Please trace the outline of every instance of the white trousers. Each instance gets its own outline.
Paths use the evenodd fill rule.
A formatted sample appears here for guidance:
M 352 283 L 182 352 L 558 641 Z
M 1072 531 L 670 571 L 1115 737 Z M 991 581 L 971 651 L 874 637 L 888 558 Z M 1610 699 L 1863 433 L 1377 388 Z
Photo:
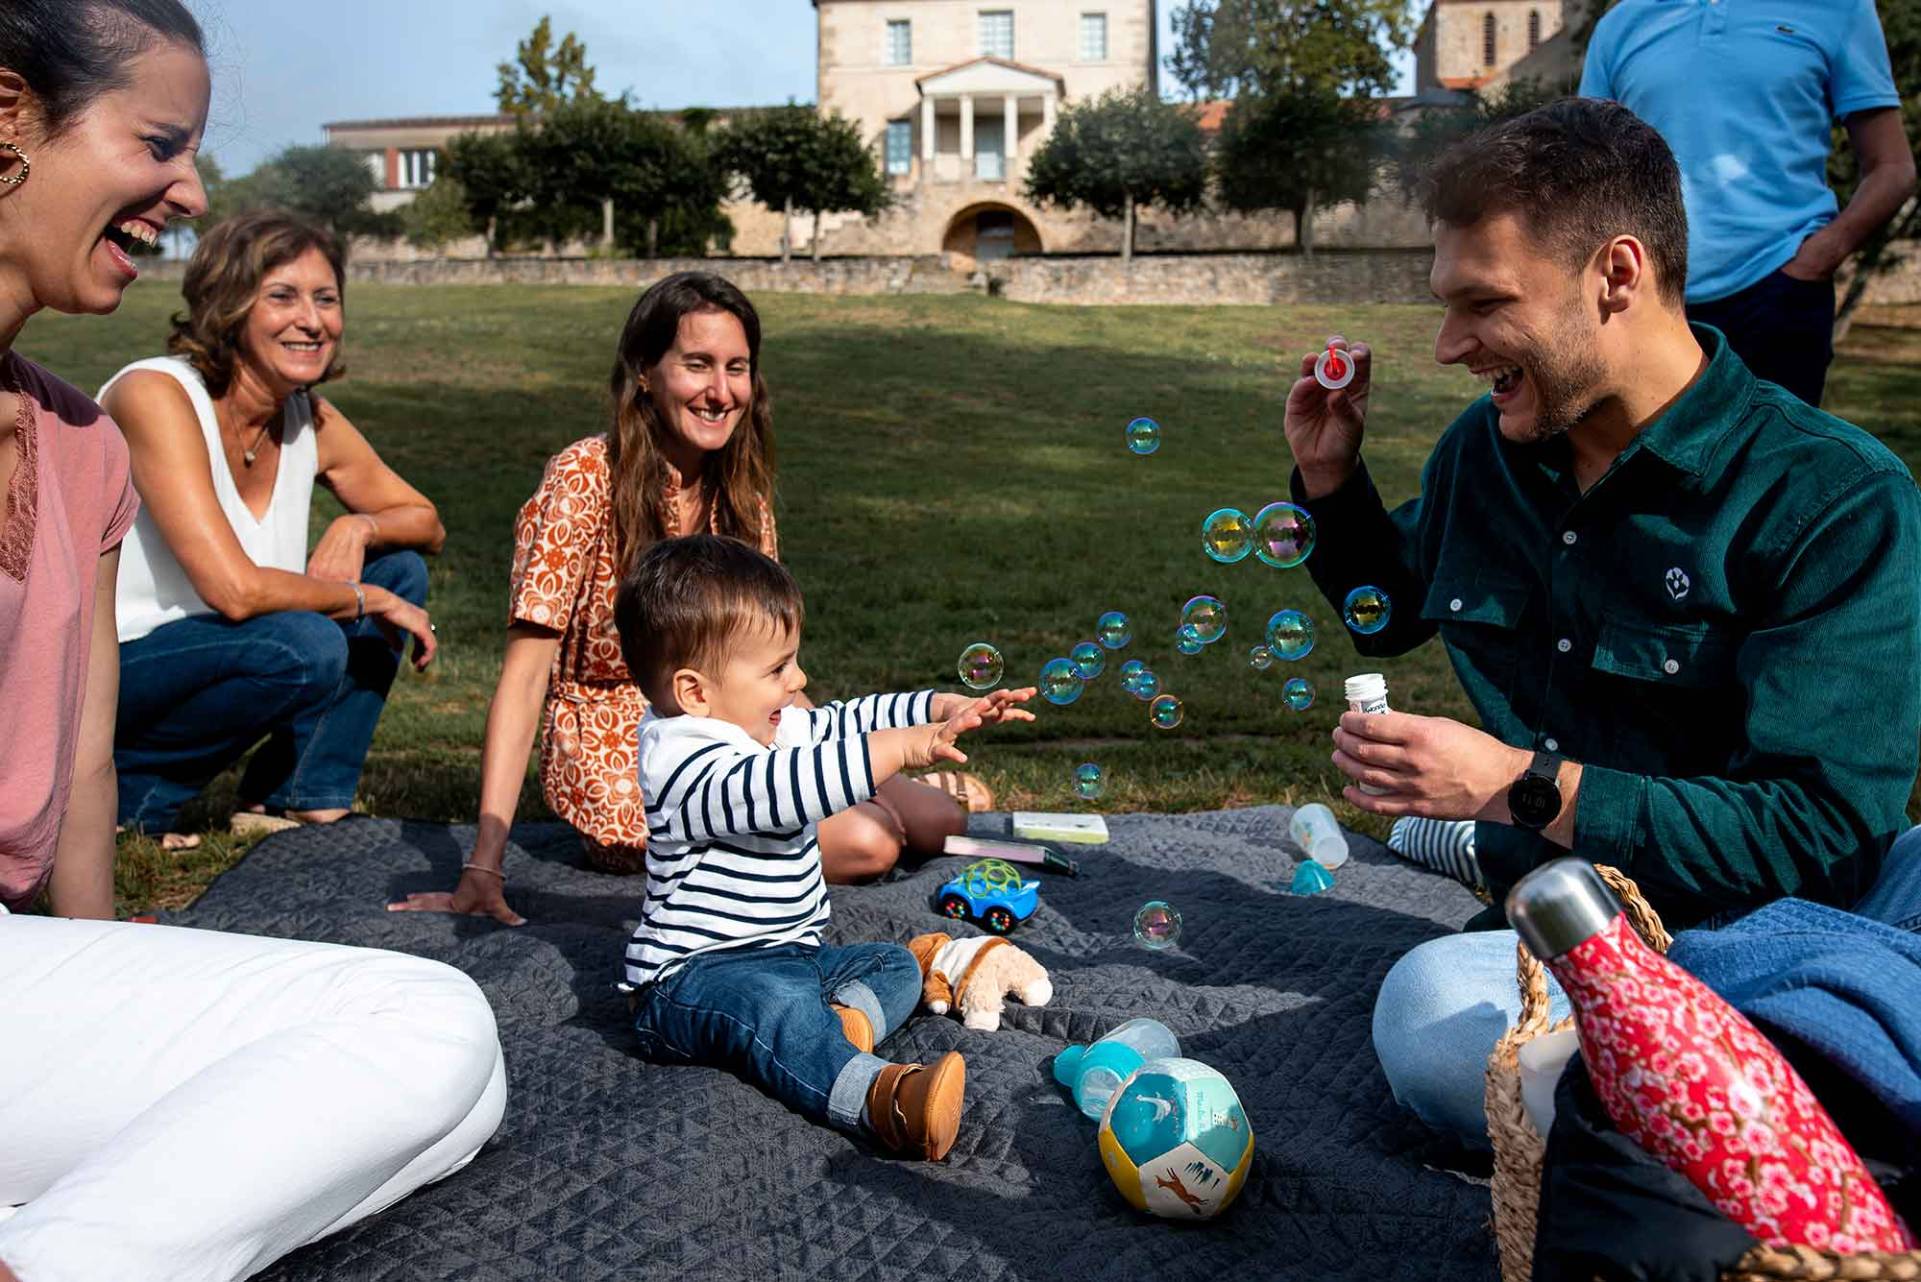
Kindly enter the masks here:
M 390 952 L 146 925 L 0 915 L 0 1208 L 26 1204 L 0 1224 L 0 1258 L 25 1282 L 218 1281 L 248 1277 L 288 1252 L 369 1216 L 468 1163 L 501 1123 L 507 1086 L 496 1026 L 489 1004 L 469 977 L 446 965 Z

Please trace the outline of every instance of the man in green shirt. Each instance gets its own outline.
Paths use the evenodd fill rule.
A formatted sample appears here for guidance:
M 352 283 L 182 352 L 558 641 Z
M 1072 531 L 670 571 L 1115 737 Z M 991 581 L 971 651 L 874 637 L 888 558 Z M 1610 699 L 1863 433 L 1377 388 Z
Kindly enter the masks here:
M 1505 891 L 1531 868 L 1570 851 L 1628 873 L 1673 929 L 1795 896 L 1887 915 L 1921 915 L 1921 840 L 1889 848 L 1904 830 L 1921 729 L 1921 497 L 1905 464 L 1869 435 L 1750 375 L 1718 331 L 1685 319 L 1687 230 L 1676 163 L 1661 136 L 1618 104 L 1570 99 L 1486 130 L 1437 163 L 1424 196 L 1437 247 L 1431 285 L 1446 307 L 1435 357 L 1490 379 L 1491 390 L 1444 431 L 1424 469 L 1420 497 L 1386 512 L 1360 457 L 1372 360 L 1365 344 L 1348 348 L 1357 372 L 1345 390 L 1324 390 L 1305 357 L 1285 412 L 1295 495 L 1320 524 L 1311 575 L 1333 604 L 1364 583 L 1384 589 L 1393 605 L 1386 628 L 1353 640 L 1365 655 L 1403 654 L 1438 632 L 1485 729 L 1406 711 L 1342 716 L 1333 761 L 1354 780 L 1345 797 L 1372 813 L 1475 821 L 1479 862 L 1496 900 L 1464 933 L 1415 948 L 1387 976 L 1374 1013 L 1374 1041 L 1395 1096 L 1431 1123 L 1485 1146 L 1481 1075 L 1489 1051 L 1517 1012 L 1513 933 L 1500 929 Z

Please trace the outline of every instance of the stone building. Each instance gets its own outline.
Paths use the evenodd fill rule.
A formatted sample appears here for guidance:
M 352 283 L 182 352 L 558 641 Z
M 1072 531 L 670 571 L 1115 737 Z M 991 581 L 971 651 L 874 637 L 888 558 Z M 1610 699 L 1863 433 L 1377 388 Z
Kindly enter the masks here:
M 497 133 L 513 128 L 514 116 L 490 115 L 421 117 L 333 122 L 323 125 L 328 146 L 354 152 L 364 157 L 379 185 L 370 203 L 376 212 L 386 212 L 411 202 L 418 192 L 432 184 L 442 150 L 450 139 L 465 132 Z
M 1414 40 L 1416 95 L 1436 89 L 1470 90 L 1487 86 L 1513 65 L 1549 42 L 1564 27 L 1564 0 L 1433 0 Z

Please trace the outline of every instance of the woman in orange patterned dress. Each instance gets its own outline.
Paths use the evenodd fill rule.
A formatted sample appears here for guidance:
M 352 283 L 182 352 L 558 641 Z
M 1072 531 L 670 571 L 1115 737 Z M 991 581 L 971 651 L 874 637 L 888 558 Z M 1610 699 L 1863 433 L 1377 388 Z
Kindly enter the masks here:
M 737 537 L 777 557 L 772 500 L 771 408 L 759 370 L 760 324 L 750 301 L 719 275 L 692 271 L 667 277 L 645 291 L 625 323 L 612 376 L 614 431 L 580 440 L 554 456 L 517 522 L 507 650 L 486 726 L 477 841 L 454 892 L 417 892 L 391 908 L 487 914 L 511 925 L 523 921 L 505 902 L 502 858 L 537 726 L 544 735 L 540 782 L 548 804 L 580 832 L 588 863 L 605 871 L 642 872 L 647 831 L 637 773 L 636 734 L 646 701 L 627 671 L 613 623 L 614 594 L 625 569 L 655 540 L 703 531 Z M 936 786 L 896 777 L 871 800 L 822 823 L 818 839 L 828 882 L 851 882 L 876 876 L 894 866 L 904 849 L 936 853 L 947 835 L 965 830 L 965 806 Z

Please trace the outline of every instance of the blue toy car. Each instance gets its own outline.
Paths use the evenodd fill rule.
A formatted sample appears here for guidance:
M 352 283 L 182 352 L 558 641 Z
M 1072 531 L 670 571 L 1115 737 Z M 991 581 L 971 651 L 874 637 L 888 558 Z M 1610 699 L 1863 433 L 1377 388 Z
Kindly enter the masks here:
M 942 886 L 937 899 L 938 908 L 945 916 L 958 920 L 973 920 L 993 934 L 1004 935 L 1034 914 L 1038 907 L 1039 880 L 1024 880 L 1012 864 L 1000 859 L 985 859 L 966 866 L 959 875 Z

